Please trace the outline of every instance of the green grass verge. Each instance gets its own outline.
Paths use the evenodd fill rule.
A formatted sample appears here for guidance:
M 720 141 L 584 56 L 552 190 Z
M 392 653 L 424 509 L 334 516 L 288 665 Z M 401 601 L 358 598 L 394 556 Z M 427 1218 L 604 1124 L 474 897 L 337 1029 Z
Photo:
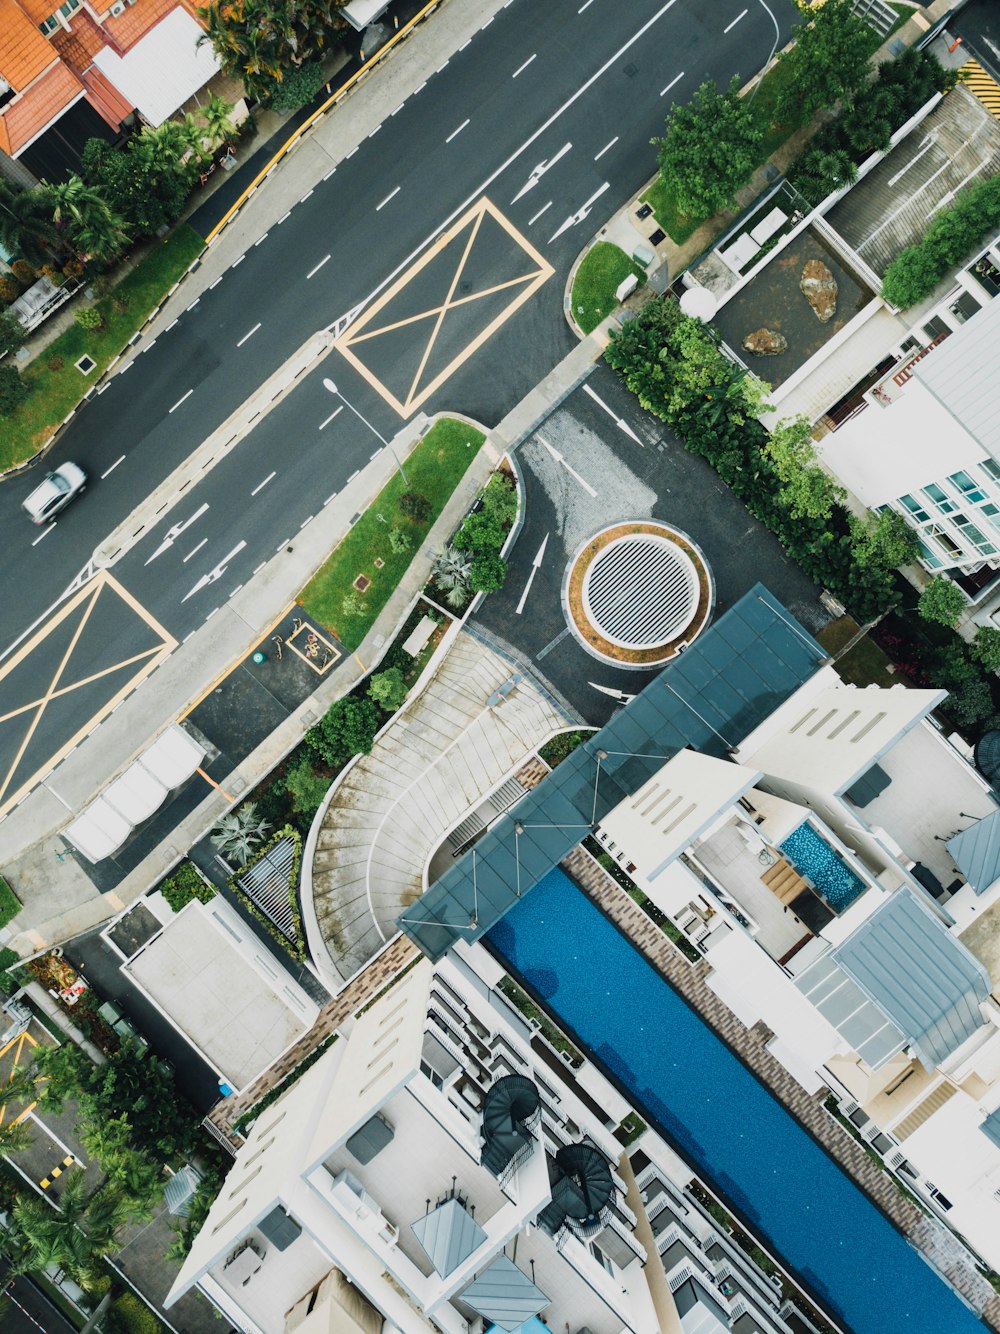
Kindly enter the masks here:
M 671 191 L 662 178 L 658 177 L 651 186 L 641 197 L 642 201 L 650 204 L 659 225 L 671 238 L 676 244 L 681 245 L 692 235 L 704 219 L 693 218 L 681 210 L 674 199 Z
M 6 927 L 9 923 L 20 911 L 22 906 L 4 878 L 0 875 L 0 928 Z
M 887 670 L 891 665 L 890 659 L 867 634 L 842 656 L 837 658 L 837 672 L 847 682 L 858 687 L 864 687 L 874 684 L 884 688 L 897 684 L 906 684 L 905 677 Z M 859 628 L 850 616 L 844 616 L 829 624 L 820 631 L 817 637 L 832 657 L 839 654 Z
M 483 433 L 451 418 L 438 421 L 404 462 L 410 485 L 408 489 L 397 471 L 303 591 L 299 599 L 308 614 L 330 629 L 350 651 L 355 651 L 408 569 L 413 557 L 475 457 L 485 438 Z M 430 504 L 427 518 L 416 522 L 400 510 L 400 499 L 407 489 L 422 494 Z M 342 605 L 359 573 L 372 581 L 360 598 L 363 607 L 358 614 L 345 613 Z M 387 537 L 393 527 L 403 530 L 411 540 L 407 551 L 394 552 Z M 376 557 L 385 562 L 380 569 L 375 566 Z
M 11 417 L 3 419 L 0 434 L 0 471 L 30 459 L 43 445 L 66 415 L 74 408 L 97 377 L 123 349 L 151 311 L 204 248 L 204 242 L 191 227 L 184 223 L 162 242 L 116 287 L 114 295 L 129 301 L 126 310 L 114 311 L 108 298 L 99 303 L 106 320 L 103 330 L 86 331 L 74 323 L 25 368 L 22 377 L 31 392 Z M 86 353 L 97 362 L 97 367 L 85 378 L 73 364 Z M 61 369 L 48 370 L 49 363 L 58 356 L 63 362 Z
M 618 287 L 630 274 L 634 274 L 642 286 L 647 279 L 646 270 L 616 245 L 606 242 L 597 242 L 589 251 L 580 265 L 574 280 L 572 291 L 572 309 L 577 322 L 584 333 L 588 334 L 602 322 L 617 306 L 615 294 Z

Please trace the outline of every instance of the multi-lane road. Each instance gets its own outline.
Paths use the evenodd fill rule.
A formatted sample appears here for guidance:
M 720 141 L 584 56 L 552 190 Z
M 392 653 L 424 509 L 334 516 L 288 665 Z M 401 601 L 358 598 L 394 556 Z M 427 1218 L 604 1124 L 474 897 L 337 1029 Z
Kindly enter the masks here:
M 322 387 L 329 376 L 379 433 L 391 438 L 413 411 L 459 410 L 492 425 L 573 346 L 562 309 L 565 275 L 582 245 L 651 172 L 650 142 L 673 99 L 685 100 L 704 79 L 749 78 L 765 60 L 776 38 L 772 10 L 785 38 L 796 15 L 788 0 L 641 0 L 550 0 L 544 6 L 513 0 L 341 162 L 335 162 L 269 231 L 81 412 L 45 462 L 75 459 L 92 478 L 89 490 L 50 527 L 34 530 L 18 507 L 38 476 L 34 469 L 0 487 L 8 596 L 0 601 L 0 662 L 65 591 L 105 538 L 315 332 L 327 328 L 362 330 L 348 357 L 334 350 L 221 462 L 114 569 L 115 576 L 178 641 L 190 634 L 322 506 L 380 446 L 367 426 Z M 185 525 L 174 542 L 163 545 L 168 527 Z M 448 24 L 447 7 L 433 22 Z

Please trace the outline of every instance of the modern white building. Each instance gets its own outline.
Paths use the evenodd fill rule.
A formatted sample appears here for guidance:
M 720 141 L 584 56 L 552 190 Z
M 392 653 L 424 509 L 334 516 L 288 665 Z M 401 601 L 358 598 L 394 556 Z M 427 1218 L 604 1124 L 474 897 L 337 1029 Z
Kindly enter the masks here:
M 995 1269 L 1000 1269 L 1000 1007 L 993 993 L 1000 978 L 1000 811 L 992 789 L 928 717 L 939 692 L 847 686 L 826 665 L 750 733 L 728 759 L 680 751 L 643 787 L 602 819 L 597 837 L 649 897 L 702 949 L 712 970 L 708 983 L 748 1028 L 761 1021 L 774 1032 L 768 1048 L 809 1092 L 831 1091 L 841 1114 L 894 1172 Z
M 722 1230 L 691 1191 L 691 1171 L 649 1130 L 625 1153 L 619 1124 L 631 1110 L 619 1093 L 564 1043 L 562 1056 L 498 989 L 503 971 L 481 946 L 464 946 L 436 965 L 420 960 L 344 1027 L 333 1045 L 253 1126 L 171 1291 L 174 1301 L 196 1283 L 234 1327 L 251 1334 L 379 1334 L 383 1329 L 412 1334 L 545 1334 L 546 1328 L 579 1334 L 789 1334 L 781 1291 Z M 813 1327 L 800 1315 L 799 1330 Z

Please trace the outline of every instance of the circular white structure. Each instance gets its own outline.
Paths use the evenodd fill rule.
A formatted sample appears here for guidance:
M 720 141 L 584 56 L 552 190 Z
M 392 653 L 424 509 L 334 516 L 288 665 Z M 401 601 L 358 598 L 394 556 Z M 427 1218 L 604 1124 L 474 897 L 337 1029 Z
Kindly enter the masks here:
M 681 636 L 695 618 L 699 607 L 699 578 L 693 560 L 672 538 L 657 533 L 645 532 L 617 537 L 599 553 L 588 567 L 581 592 L 587 618 L 610 643 L 627 650 L 642 650 L 661 646 Z
M 694 286 L 686 289 L 680 297 L 680 306 L 683 313 L 688 316 L 697 318 L 706 323 L 714 318 L 717 308 L 717 300 L 714 294 L 707 288 L 700 286 Z

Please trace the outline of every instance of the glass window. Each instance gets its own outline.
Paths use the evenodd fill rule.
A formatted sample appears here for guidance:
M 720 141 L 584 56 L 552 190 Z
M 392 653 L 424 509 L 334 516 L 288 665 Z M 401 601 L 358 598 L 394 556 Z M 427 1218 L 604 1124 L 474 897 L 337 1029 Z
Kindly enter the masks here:
M 57 18 L 53 15 L 45 20 L 39 25 L 41 31 L 44 35 L 48 35 L 53 32 L 61 26 Z
M 967 516 L 962 514 L 957 514 L 954 518 L 955 523 L 961 530 L 963 537 L 970 541 L 984 554 L 995 554 L 996 548 L 988 542 L 981 530 L 973 524 Z
M 980 469 L 989 479 L 1000 482 L 1000 465 L 994 459 L 986 459 L 981 462 Z
M 951 513 L 956 509 L 956 504 L 939 485 L 931 483 L 923 489 L 923 494 L 936 505 L 939 511 L 946 514 Z
M 59 8 L 58 13 L 67 18 L 77 9 L 80 7 L 81 0 L 66 0 Z
M 947 532 L 937 527 L 934 527 L 928 530 L 928 534 L 946 553 L 951 559 L 960 559 L 963 554 L 961 549 Z
M 967 472 L 960 471 L 947 478 L 951 483 L 970 500 L 977 502 L 985 499 L 985 494 Z
M 918 521 L 923 522 L 929 521 L 930 515 L 911 495 L 904 495 L 899 499 L 905 507 Z
M 933 570 L 943 568 L 943 562 L 934 554 L 924 542 L 918 540 L 918 547 L 922 561 L 928 568 Z

